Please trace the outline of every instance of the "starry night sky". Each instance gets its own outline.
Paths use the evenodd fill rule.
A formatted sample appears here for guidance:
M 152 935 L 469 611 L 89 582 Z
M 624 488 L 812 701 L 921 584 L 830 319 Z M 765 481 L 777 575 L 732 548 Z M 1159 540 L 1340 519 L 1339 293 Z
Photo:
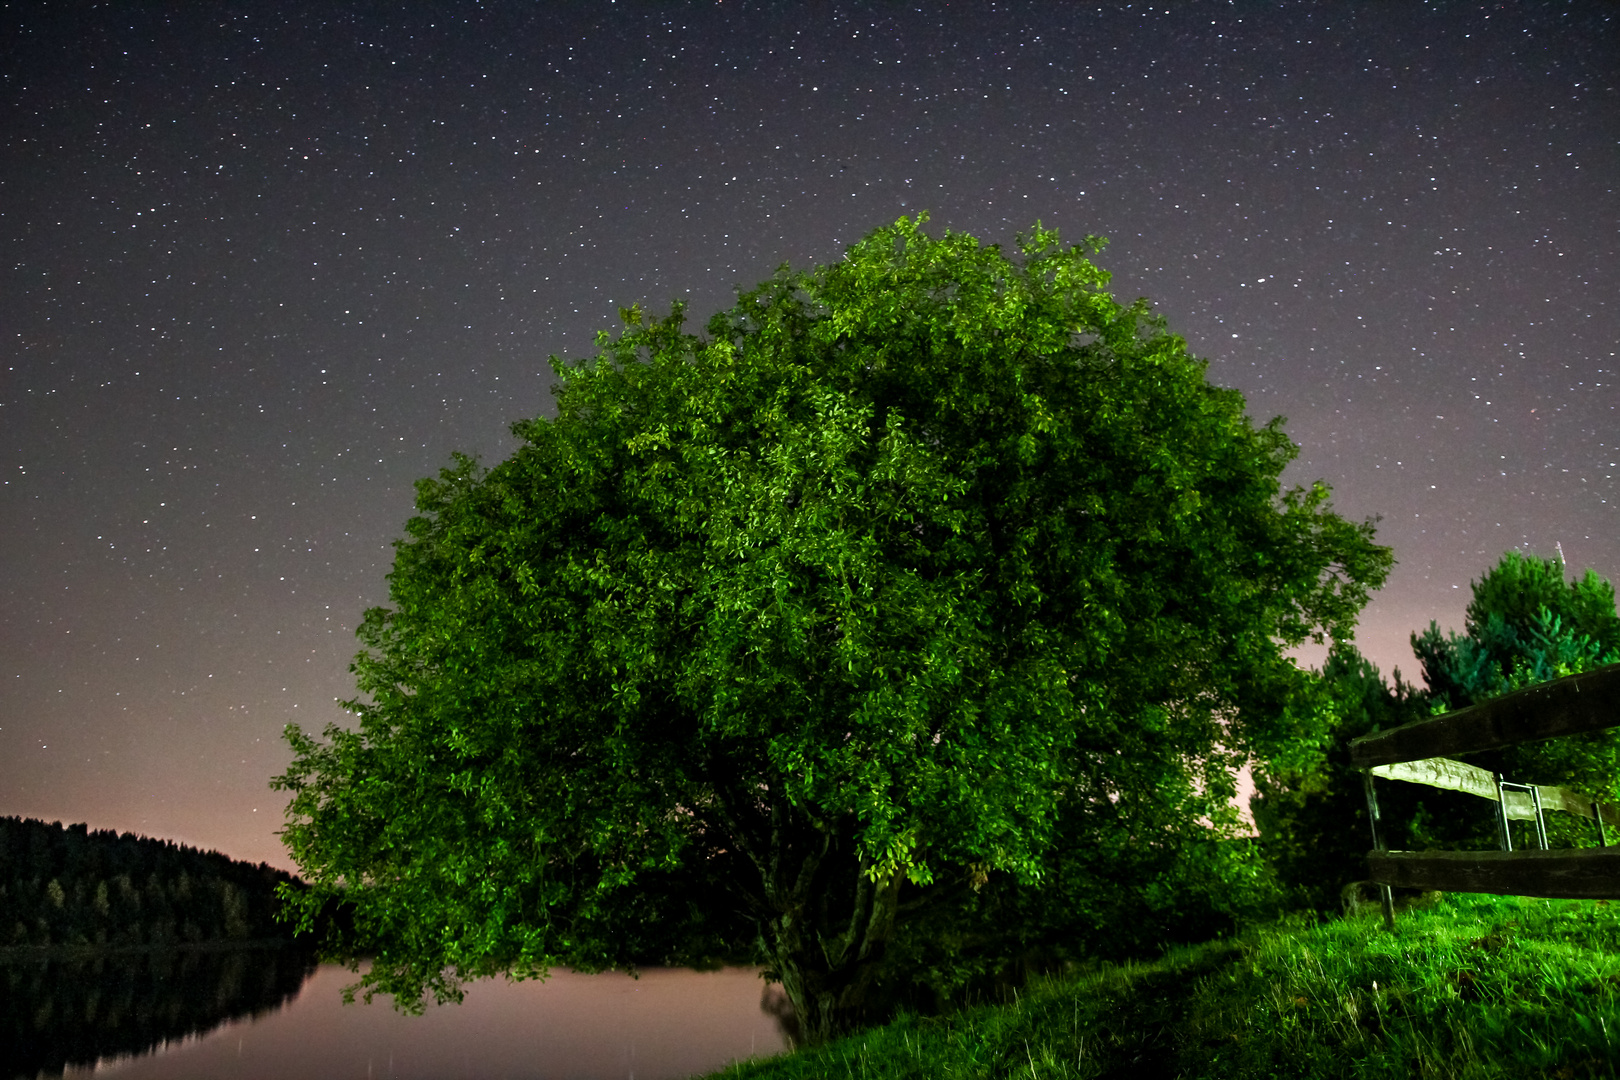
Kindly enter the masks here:
M 284 798 L 266 784 L 290 759 L 280 729 L 342 721 L 360 613 L 385 600 L 392 545 L 412 511 L 413 484 L 462 449 L 496 462 L 514 447 L 507 424 L 549 410 L 547 355 L 585 356 L 621 306 L 688 300 L 694 326 L 778 267 L 829 262 L 870 229 L 926 208 L 931 224 L 1005 244 L 1038 218 L 1073 240 L 1099 233 L 1119 297 L 1147 296 L 1261 421 L 1282 414 L 1301 451 L 1287 481 L 1326 480 L 1347 517 L 1375 516 L 1399 566 L 1363 617 L 1358 643 L 1383 669 L 1419 677 L 1406 637 L 1432 620 L 1460 629 L 1469 581 L 1515 547 L 1620 579 L 1620 196 L 1620 10 L 1608 3 L 738 3 L 226 3 L 0 4 L 0 762 L 0 812 L 145 832 L 290 867 L 277 838 Z

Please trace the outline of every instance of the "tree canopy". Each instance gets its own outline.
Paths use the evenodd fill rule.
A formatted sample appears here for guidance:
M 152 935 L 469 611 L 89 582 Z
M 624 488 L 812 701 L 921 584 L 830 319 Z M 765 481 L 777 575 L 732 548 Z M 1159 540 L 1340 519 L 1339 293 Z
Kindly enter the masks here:
M 1326 752 L 1320 760 L 1290 767 L 1255 770 L 1255 794 L 1250 803 L 1262 848 L 1290 902 L 1325 913 L 1339 912 L 1344 887 L 1367 876 L 1366 853 L 1372 845 L 1361 770 L 1350 762 L 1349 741 L 1372 732 L 1427 718 L 1432 714 L 1431 699 L 1422 689 L 1404 681 L 1396 668 L 1390 681 L 1348 641 L 1335 641 L 1311 690 L 1330 719 Z M 1384 845 L 1394 850 L 1420 850 L 1435 846 L 1458 846 L 1456 835 L 1436 835 L 1435 809 L 1447 820 L 1479 816 L 1473 796 L 1438 791 L 1407 783 L 1382 785 L 1378 796 Z
M 483 973 L 757 958 L 781 981 L 812 1042 L 874 1017 L 882 991 L 927 966 L 943 983 L 960 974 L 918 935 L 948 926 L 966 954 L 994 959 L 1039 932 L 1142 921 L 1121 896 L 1174 909 L 1173 882 L 1230 857 L 1232 770 L 1245 757 L 1287 762 L 1320 752 L 1320 718 L 1290 705 L 1302 677 L 1285 651 L 1303 640 L 1345 635 L 1392 562 L 1371 528 L 1333 514 L 1325 484 L 1282 491 L 1279 474 L 1296 453 L 1277 420 L 1255 426 L 1239 392 L 1210 385 L 1204 363 L 1141 302 L 1120 305 L 1092 258 L 1102 242 L 1069 247 L 1037 224 L 1012 257 L 965 234 L 925 235 L 921 217 L 876 230 L 829 266 L 777 273 L 692 335 L 679 304 L 663 319 L 627 308 L 620 336 L 599 335 L 597 358 L 554 363 L 556 414 L 514 424 L 519 449 L 487 471 L 465 457 L 418 487 L 417 512 L 397 545 L 388 606 L 367 612 L 359 632 L 357 730 L 329 726 L 322 741 L 290 726 L 294 762 L 275 784 L 291 793 L 284 838 L 310 884 L 305 911 L 340 896 L 353 912 L 353 947 L 376 957 L 363 983 L 409 1003 Z M 1004 916 L 1015 910 L 1030 929 L 1016 942 Z

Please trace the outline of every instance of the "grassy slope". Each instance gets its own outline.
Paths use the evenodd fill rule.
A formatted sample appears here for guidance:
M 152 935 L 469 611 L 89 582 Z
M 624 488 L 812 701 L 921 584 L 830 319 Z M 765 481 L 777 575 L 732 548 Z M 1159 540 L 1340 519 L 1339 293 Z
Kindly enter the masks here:
M 1253 930 L 1237 938 L 1173 951 L 1157 962 L 1103 968 L 1034 986 L 1016 1003 L 932 1019 L 906 1018 L 815 1051 L 741 1064 L 714 1076 L 748 1080 L 795 1080 L 812 1078 L 1165 1077 L 1620 1077 L 1620 901 L 1553 901 L 1474 895 L 1436 895 L 1418 908 L 1400 913 L 1395 935 L 1385 932 L 1378 909 L 1325 925 L 1282 925 Z

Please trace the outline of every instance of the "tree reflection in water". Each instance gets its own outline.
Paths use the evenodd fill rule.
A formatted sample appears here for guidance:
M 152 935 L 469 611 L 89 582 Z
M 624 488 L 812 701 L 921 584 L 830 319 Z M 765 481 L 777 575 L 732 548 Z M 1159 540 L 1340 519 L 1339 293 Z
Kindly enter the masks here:
M 205 1033 L 230 1020 L 275 1011 L 293 998 L 317 966 L 313 954 L 291 945 L 262 947 L 200 948 L 71 956 L 12 955 L 0 961 L 0 1077 L 7 1079 L 59 1074 L 67 1066 L 88 1065 L 103 1059 L 147 1053 L 170 1042 Z
M 0 1080 L 64 1074 L 82 1080 L 106 1074 L 125 1080 L 331 1080 L 341 1077 L 437 1080 L 453 1075 L 471 1080 L 670 1080 L 710 1072 L 738 1059 L 779 1053 L 791 1043 L 791 1016 L 778 986 L 765 987 L 757 969 L 642 969 L 638 977 L 554 970 L 545 982 L 484 979 L 468 985 L 466 1001 L 411 1016 L 396 1011 L 388 999 L 344 1005 L 341 992 L 357 975 L 337 964 L 314 965 L 300 951 L 252 951 L 103 956 L 99 960 L 0 962 Z

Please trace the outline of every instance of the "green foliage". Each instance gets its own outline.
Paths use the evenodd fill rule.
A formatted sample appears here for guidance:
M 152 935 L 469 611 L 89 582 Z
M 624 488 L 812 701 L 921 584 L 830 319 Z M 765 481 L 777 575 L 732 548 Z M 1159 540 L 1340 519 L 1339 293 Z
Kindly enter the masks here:
M 1017 954 L 1083 930 L 1079 951 L 1232 905 L 1179 892 L 1260 874 L 1227 806 L 1236 762 L 1310 757 L 1320 719 L 1289 706 L 1303 678 L 1283 652 L 1300 641 L 1344 634 L 1391 562 L 1371 530 L 1332 514 L 1324 485 L 1282 492 L 1277 478 L 1295 452 L 1277 421 L 1255 428 L 1238 393 L 1209 385 L 1203 364 L 1140 303 L 1119 305 L 1087 254 L 1037 226 L 1012 258 L 961 233 L 931 238 L 904 217 L 808 274 L 784 269 L 690 335 L 679 305 L 663 320 L 627 308 L 620 337 L 600 336 L 597 359 L 555 364 L 557 416 L 514 424 L 521 448 L 487 472 L 465 459 L 423 483 L 390 577 L 390 608 L 368 611 L 360 631 L 358 730 L 329 727 L 322 742 L 293 727 L 286 843 L 312 883 L 305 912 L 340 899 L 354 915 L 349 947 L 377 957 L 362 984 L 411 1004 L 475 975 L 756 956 L 771 964 L 813 1040 L 869 1018 L 922 977 L 947 994 Z
M 1422 663 L 1428 687 L 1442 709 L 1461 708 L 1518 688 L 1620 661 L 1620 623 L 1613 586 L 1590 569 L 1578 581 L 1567 581 L 1561 558 L 1540 558 L 1510 551 L 1477 582 L 1472 583 L 1473 597 L 1466 611 L 1466 635 L 1444 634 L 1433 621 L 1427 630 L 1412 637 L 1412 647 Z
M 1425 695 L 1394 672 L 1393 685 L 1349 643 L 1334 642 L 1311 693 L 1328 720 L 1325 754 L 1320 761 L 1293 768 L 1255 770 L 1256 796 L 1250 801 L 1262 848 L 1292 902 L 1322 913 L 1337 913 L 1345 886 L 1366 876 L 1365 853 L 1372 846 L 1361 770 L 1350 763 L 1349 741 L 1362 735 L 1428 717 L 1431 708 Z M 1488 805 L 1473 797 L 1403 784 L 1381 784 L 1379 796 L 1385 829 L 1384 843 L 1390 848 L 1412 850 L 1451 845 L 1435 833 L 1437 807 L 1447 819 L 1471 814 L 1486 822 Z
M 299 884 L 288 874 L 263 864 L 256 866 L 170 842 L 61 823 L 0 817 L 0 947 L 161 947 L 208 942 L 237 942 L 291 937 L 291 928 L 279 921 L 278 887 L 297 894 Z
M 1614 1078 L 1620 1072 L 1620 907 L 1605 901 L 1550 901 L 1447 894 L 1400 915 L 1396 934 L 1385 933 L 1377 911 L 1321 925 L 1281 924 L 1250 930 L 1236 939 L 1173 950 L 1152 962 L 1096 965 L 1031 986 L 1014 1002 L 931 1020 L 905 1015 L 890 1025 L 813 1050 L 737 1064 L 712 1076 L 732 1080 L 793 1080 L 845 1076 L 969 1080 L 1022 1077 L 1080 1080 L 1118 1076 L 1186 1076 L 1242 1080 L 1305 1076 L 1322 1080 L 1493 1080 L 1521 1077 Z

